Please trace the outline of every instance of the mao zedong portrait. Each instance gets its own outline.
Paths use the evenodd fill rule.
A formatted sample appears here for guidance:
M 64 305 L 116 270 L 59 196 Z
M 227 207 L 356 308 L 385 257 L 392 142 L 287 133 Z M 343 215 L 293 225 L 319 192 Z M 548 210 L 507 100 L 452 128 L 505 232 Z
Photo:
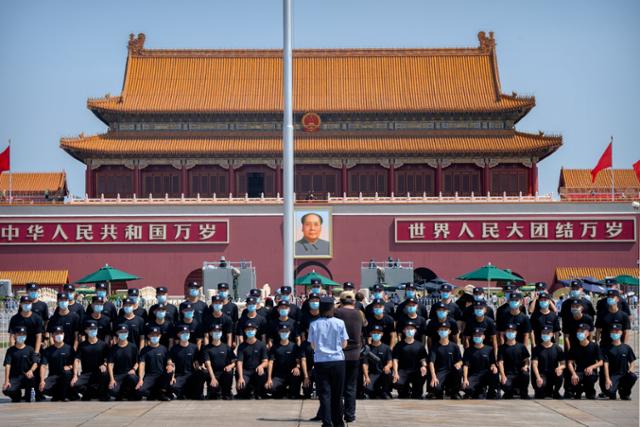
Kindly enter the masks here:
M 295 243 L 295 256 L 330 256 L 330 243 L 326 240 L 320 238 L 322 232 L 323 220 L 319 214 L 315 213 L 307 213 L 301 217 L 302 232 L 303 237 Z

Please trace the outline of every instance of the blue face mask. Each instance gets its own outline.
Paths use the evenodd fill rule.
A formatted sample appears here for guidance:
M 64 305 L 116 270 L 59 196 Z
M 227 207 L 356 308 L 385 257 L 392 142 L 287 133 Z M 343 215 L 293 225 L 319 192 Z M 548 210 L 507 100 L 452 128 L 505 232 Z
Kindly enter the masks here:
M 200 294 L 199 293 L 198 289 L 194 288 L 190 288 L 188 291 L 188 295 L 191 297 L 196 297 Z
M 520 301 L 518 300 L 512 300 L 514 301 L 510 301 L 509 304 L 510 309 L 516 309 L 520 307 Z
M 166 311 L 164 310 L 157 310 L 155 313 L 156 318 L 161 320 L 165 318 L 166 316 Z
M 289 337 L 289 332 L 280 332 L 279 335 L 281 340 L 287 340 Z
M 96 329 L 90 329 L 86 330 L 87 337 L 97 337 L 98 330 Z
M 617 303 L 617 301 L 615 297 L 608 297 L 607 300 L 607 304 L 610 306 L 616 305 Z
M 449 336 L 449 331 L 445 330 L 440 330 L 439 329 L 438 334 L 440 338 L 444 338 Z
M 194 315 L 194 311 L 186 311 L 184 312 L 183 313 L 183 317 L 186 319 L 192 319 Z
M 383 314 L 384 312 L 384 308 L 380 307 L 374 307 L 373 310 L 374 315 L 379 316 Z
M 69 304 L 68 301 L 58 301 L 58 306 L 61 310 L 65 310 L 67 309 Z
M 505 335 L 508 340 L 512 340 L 516 338 L 517 334 L 516 332 L 506 332 L 506 334 Z
M 30 304 L 22 304 L 21 307 L 24 312 L 30 312 L 32 309 L 32 304 L 28 303 Z
M 614 333 L 613 331 L 610 335 L 611 339 L 614 341 L 621 339 L 622 334 L 620 333 Z
M 128 333 L 118 333 L 118 336 L 119 340 L 124 341 L 126 341 L 128 338 Z
M 416 294 L 416 292 L 411 290 L 410 291 L 406 291 L 406 297 L 409 298 L 415 298 Z
M 321 288 L 311 288 L 310 292 L 317 295 L 321 293 Z
M 100 298 L 105 298 L 107 293 L 105 290 L 97 290 L 96 292 L 96 296 L 98 296 Z
M 547 309 L 549 306 L 549 301 L 546 301 L 544 300 L 539 302 L 540 308 L 545 309 Z
M 474 295 L 473 297 L 475 301 L 484 301 L 484 296 L 482 295 Z
M 125 314 L 129 314 L 133 313 L 133 306 L 128 305 L 123 307 L 123 310 Z
M 28 293 L 29 297 L 33 300 L 37 299 L 39 296 L 37 291 L 32 291 Z
M 130 296 L 128 297 L 132 300 L 133 304 L 138 304 L 139 298 L 140 297 L 134 296 Z
M 218 312 L 222 311 L 223 305 L 221 304 L 213 304 L 213 310 L 217 312 Z
M 228 294 L 228 292 L 226 291 L 218 291 L 218 295 L 223 298 L 227 298 Z
M 255 312 L 256 310 L 256 305 L 254 304 L 249 304 L 251 305 L 247 305 L 246 308 L 249 312 Z
M 382 299 L 383 297 L 382 292 L 374 292 L 373 294 L 373 298 L 376 299 Z
M 547 342 L 551 341 L 552 337 L 552 335 L 544 334 L 545 335 L 541 335 L 541 338 L 543 342 Z
M 484 315 L 484 309 L 474 309 L 474 315 L 477 317 L 483 317 Z
M 571 298 L 579 298 L 580 294 L 580 291 L 578 290 L 571 290 L 570 293 L 569 292 Z
M 573 315 L 577 315 L 581 313 L 581 309 L 579 308 L 571 308 L 571 311 Z
M 246 338 L 251 338 L 255 337 L 256 333 L 256 330 L 249 330 L 245 331 Z
M 152 344 L 158 344 L 160 341 L 160 337 L 158 336 L 151 336 L 149 339 Z
M 483 343 L 484 340 L 483 337 L 479 336 L 473 336 L 472 339 L 474 344 L 478 344 Z
M 102 313 L 104 306 L 100 304 L 95 304 L 97 305 L 93 305 L 93 311 L 96 313 Z
M 380 341 L 382 337 L 382 334 L 377 333 L 373 333 L 372 335 L 371 333 L 371 337 L 373 341 Z
M 405 335 L 408 337 L 414 337 L 416 332 L 416 330 L 414 329 L 409 329 L 405 330 Z
M 440 320 L 444 320 L 447 316 L 447 311 L 437 311 L 436 314 L 438 319 Z
M 287 309 L 281 309 L 277 311 L 279 312 L 280 317 L 287 317 L 289 313 L 289 310 Z
M 165 295 L 158 295 L 157 298 L 157 302 L 160 304 L 165 304 L 167 300 L 167 296 Z
M 190 337 L 190 333 L 180 333 L 179 336 L 180 340 L 184 342 L 188 341 Z
M 280 298 L 281 301 L 285 301 L 289 302 L 290 300 L 290 296 L 288 295 L 282 295 Z
M 16 341 L 16 342 L 21 344 L 25 343 L 27 337 L 25 336 L 27 335 L 19 335 L 15 337 Z
M 449 292 L 441 292 L 441 298 L 446 300 L 447 299 L 449 298 L 450 294 Z
M 578 340 L 581 341 L 585 340 L 586 336 L 586 333 L 582 332 L 578 332 L 576 335 Z
M 309 305 L 310 309 L 315 310 L 319 309 L 319 302 L 317 301 L 312 301 L 314 302 L 310 302 Z
M 75 296 L 75 292 L 68 292 L 67 295 L 69 300 L 73 300 Z
M 222 336 L 222 332 L 212 332 L 211 335 L 214 340 L 220 340 Z
M 55 344 L 56 343 L 60 343 L 64 341 L 64 335 L 62 334 L 58 334 L 53 336 Z
M 407 314 L 413 314 L 417 313 L 417 306 L 413 305 L 411 306 L 407 306 L 406 309 Z

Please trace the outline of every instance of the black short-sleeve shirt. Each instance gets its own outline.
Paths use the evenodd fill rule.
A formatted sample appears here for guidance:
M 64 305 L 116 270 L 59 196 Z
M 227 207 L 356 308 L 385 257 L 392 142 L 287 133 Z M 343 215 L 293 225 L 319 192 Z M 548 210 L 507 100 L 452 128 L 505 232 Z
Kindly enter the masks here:
M 74 357 L 74 352 L 72 347 L 68 344 L 64 344 L 59 348 L 54 345 L 48 347 L 42 352 L 41 363 L 43 365 L 48 365 L 49 375 L 63 375 L 65 366 L 73 365 Z
M 465 322 L 463 334 L 464 337 L 473 337 L 475 328 L 483 328 L 485 337 L 484 342 L 485 345 L 492 345 L 493 343 L 492 337 L 496 336 L 496 327 L 495 323 L 492 319 L 485 315 L 482 321 L 478 321 L 475 316 L 466 322 Z
M 8 332 L 13 333 L 14 329 L 19 326 L 25 327 L 27 332 L 27 336 L 25 344 L 33 348 L 35 347 L 36 335 L 44 332 L 44 322 L 40 316 L 32 312 L 31 316 L 25 317 L 19 313 L 12 316 L 9 322 Z
M 454 364 L 463 360 L 460 351 L 460 347 L 454 343 L 450 342 L 445 345 L 440 345 L 433 349 L 429 354 L 429 362 L 434 363 L 434 365 L 436 372 L 449 371 L 454 369 Z
M 615 375 L 624 375 L 629 369 L 631 363 L 637 359 L 631 347 L 626 344 L 622 343 L 616 347 L 612 345 L 605 350 L 603 356 L 605 361 L 609 366 L 609 372 L 610 376 Z
M 538 364 L 538 370 L 541 374 L 545 374 L 553 372 L 558 367 L 560 363 L 565 361 L 565 356 L 562 348 L 555 344 L 551 345 L 550 347 L 546 347 L 539 343 L 532 351 L 531 360 L 537 360 Z
M 464 365 L 469 368 L 468 375 L 481 374 L 487 372 L 492 365 L 496 364 L 495 354 L 491 346 L 483 345 L 482 349 L 474 346 L 467 348 L 464 353 L 463 360 Z
M 124 374 L 130 371 L 138 362 L 138 353 L 137 346 L 129 342 L 124 346 L 116 345 L 112 347 L 109 356 L 109 363 L 113 363 L 114 365 L 113 369 L 114 375 Z
M 370 351 L 370 354 L 376 356 L 378 360 L 375 360 L 373 357 L 369 356 L 363 359 L 363 364 L 368 365 L 368 370 L 369 374 L 379 374 L 383 372 L 383 369 L 392 358 L 392 353 L 390 347 L 386 344 L 382 343 L 377 346 L 372 345 L 369 347 Z
M 105 364 L 108 360 L 110 352 L 108 345 L 104 341 L 98 340 L 92 345 L 88 340 L 80 343 L 78 347 L 78 350 L 75 355 L 75 359 L 80 360 L 81 363 L 82 373 L 93 373 L 98 371 L 100 366 Z
M 510 375 L 518 374 L 524 366 L 525 360 L 529 358 L 530 354 L 526 347 L 521 343 L 517 342 L 513 345 L 503 344 L 498 349 L 498 361 L 503 361 L 505 374 Z
M 123 316 L 119 316 L 114 323 L 115 328 L 116 327 L 124 323 L 128 328 L 129 332 L 128 337 L 128 341 L 138 347 L 140 338 L 144 333 L 144 328 L 145 322 L 143 318 L 139 316 L 135 315 L 131 319 L 127 319 Z
M 81 322 L 80 318 L 76 313 L 69 311 L 67 315 L 62 316 L 59 312 L 55 312 L 51 317 L 47 326 L 47 332 L 52 333 L 55 326 L 61 326 L 64 330 L 64 341 L 66 344 L 73 345 L 75 338 L 75 333 L 80 331 L 81 327 Z
M 610 346 L 612 342 L 610 335 L 612 325 L 617 323 L 622 325 L 623 339 L 624 341 L 624 335 L 630 328 L 630 320 L 628 315 L 621 310 L 614 313 L 607 311 L 598 316 L 595 323 L 596 328 L 601 329 L 601 335 L 600 346 L 603 348 Z
M 594 364 L 598 361 L 603 359 L 600 347 L 595 343 L 590 341 L 585 347 L 579 343 L 572 345 L 567 359 L 575 362 L 576 366 L 575 368 L 576 372 L 583 372 L 585 368 Z
M 213 371 L 221 371 L 228 365 L 237 359 L 236 358 L 235 354 L 231 348 L 222 342 L 216 346 L 212 344 L 207 345 L 202 349 L 201 356 L 201 361 L 204 363 L 208 361 L 211 362 Z
M 379 326 L 383 329 L 382 343 L 390 346 L 391 340 L 391 335 L 394 331 L 395 333 L 394 320 L 392 317 L 387 315 L 383 315 L 382 318 L 378 319 L 374 317 L 370 318 L 366 327 L 367 336 L 370 334 L 374 326 Z
M 11 365 L 9 374 L 10 378 L 14 378 L 24 374 L 27 370 L 31 369 L 32 365 L 37 361 L 37 354 L 31 346 L 25 345 L 21 350 L 14 346 L 10 347 L 6 352 L 3 366 Z
M 285 346 L 278 342 L 274 344 L 269 351 L 269 360 L 273 362 L 273 376 L 282 377 L 287 377 L 295 367 L 299 358 L 299 349 L 297 345 L 289 341 Z
M 140 362 L 144 363 L 145 375 L 160 375 L 164 373 L 166 368 L 168 357 L 168 349 L 163 345 L 158 345 L 157 347 L 145 346 L 140 353 Z
M 426 361 L 427 357 L 427 352 L 423 343 L 415 340 L 410 344 L 403 340 L 397 343 L 392 352 L 393 359 L 398 359 L 398 369 L 413 371 L 417 371 L 421 366 L 421 361 Z
M 238 346 L 237 353 L 237 358 L 238 362 L 242 362 L 244 372 L 248 372 L 256 369 L 264 360 L 268 360 L 268 352 L 264 342 L 257 340 L 252 344 L 248 343 L 246 340 Z
M 173 362 L 175 366 L 175 371 L 176 375 L 191 374 L 195 369 L 193 365 L 198 359 L 198 350 L 196 344 L 190 343 L 183 347 L 183 346 L 179 344 L 174 345 L 169 352 L 169 357 Z

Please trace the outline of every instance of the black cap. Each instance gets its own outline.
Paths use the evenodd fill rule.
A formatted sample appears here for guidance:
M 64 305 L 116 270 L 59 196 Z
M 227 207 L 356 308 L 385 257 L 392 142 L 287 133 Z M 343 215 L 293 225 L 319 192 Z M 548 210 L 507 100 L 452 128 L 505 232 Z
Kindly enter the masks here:
M 257 329 L 257 324 L 253 321 L 250 320 L 246 322 L 243 329 L 245 330 L 250 328 Z
M 329 309 L 335 305 L 335 303 L 334 298 L 326 296 L 324 296 L 320 298 L 320 308 L 321 310 L 325 310 Z
M 370 289 L 375 292 L 380 291 L 384 291 L 384 286 L 380 284 L 374 284 Z
M 162 332 L 161 328 L 157 326 L 152 325 L 148 327 L 147 331 L 147 335 L 156 334 L 161 334 Z
M 289 307 L 290 303 L 289 302 L 284 300 L 280 300 L 277 305 L 278 307 L 283 306 Z
M 20 299 L 20 303 L 31 303 L 32 301 L 32 299 L 27 295 L 22 295 Z
M 376 324 L 374 325 L 373 325 L 370 331 L 370 333 L 375 332 L 383 332 L 384 330 L 382 326 L 383 325 Z
M 484 294 L 484 289 L 481 287 L 474 287 L 472 293 L 475 294 Z
M 163 286 L 160 286 L 156 287 L 156 294 L 161 293 L 168 293 L 168 291 L 167 287 Z
M 201 286 L 200 282 L 192 281 L 187 284 L 188 289 L 189 288 L 200 288 Z
M 416 285 L 414 284 L 415 283 L 409 282 L 405 284 L 405 290 L 410 290 L 408 289 L 414 290 L 416 289 Z
M 68 294 L 64 292 L 58 292 L 57 295 L 57 300 L 68 300 Z
M 577 330 L 591 330 L 591 326 L 589 324 L 585 323 L 579 323 L 577 326 Z
M 541 333 L 552 333 L 553 331 L 553 327 L 550 325 L 544 325 L 541 330 Z
M 94 303 L 99 303 L 104 304 L 105 300 L 104 298 L 97 296 L 93 296 L 91 302 Z
M 246 298 L 246 304 L 257 304 L 257 299 L 255 297 L 251 296 L 250 296 Z
M 487 306 L 486 302 L 484 301 L 476 301 L 473 303 L 473 307 L 476 308 L 483 308 Z
M 517 330 L 518 326 L 517 324 L 512 323 L 508 323 L 506 326 L 505 330 L 514 329 L 512 330 Z
M 605 278 L 604 281 L 605 285 L 613 285 L 618 283 L 616 278 Z
M 438 324 L 438 329 L 444 328 L 447 329 L 451 329 L 451 327 L 449 323 L 447 322 L 442 323 L 442 322 Z
M 473 329 L 473 333 L 474 335 L 479 334 L 484 334 L 485 332 L 485 328 L 481 327 L 476 327 Z
M 289 325 L 286 323 L 279 323 L 278 328 L 279 331 L 283 331 L 284 330 L 289 331 L 290 329 Z
M 39 285 L 38 284 L 34 282 L 29 282 L 31 283 L 27 283 L 25 287 L 26 287 L 26 290 L 30 291 L 34 290 L 38 290 L 39 289 Z
M 225 298 L 220 295 L 217 294 L 212 296 L 212 302 L 224 302 Z
M 540 294 L 538 296 L 539 299 L 545 298 L 546 299 L 550 299 L 550 296 L 548 292 L 544 291 L 542 292 L 540 292 Z
M 185 325 L 178 325 L 176 328 L 176 335 L 177 335 L 184 332 L 190 332 L 189 326 Z
M 127 294 L 130 296 L 139 296 L 139 289 L 135 288 L 130 288 L 127 290 Z
M 310 300 L 319 300 L 321 298 L 320 294 L 314 293 L 310 293 L 307 299 Z
M 410 304 L 408 303 L 414 304 L 418 304 L 418 300 L 416 298 L 412 297 L 413 298 L 406 298 L 405 300 L 406 304 Z
M 619 297 L 620 295 L 620 294 L 619 290 L 615 289 L 608 289 L 606 293 L 607 297 Z
M 351 290 L 355 289 L 355 285 L 351 282 L 347 281 L 348 282 L 344 282 L 342 286 L 343 288 L 343 290 Z
M 622 331 L 623 329 L 622 324 L 618 323 L 614 323 L 610 326 L 610 330 L 613 331 Z
M 573 280 L 570 283 L 570 285 L 573 289 L 574 287 L 578 288 L 582 288 L 583 286 L 582 282 L 579 280 Z
M 128 297 L 123 299 L 123 305 L 135 305 L 135 302 L 130 298 Z
M 448 311 L 448 306 L 442 302 L 440 301 L 438 301 L 434 303 L 432 307 L 436 310 L 441 309 L 447 309 Z
M 18 335 L 20 335 L 27 334 L 27 330 L 25 326 L 15 326 L 12 331 L 13 331 L 13 334 Z
M 117 333 L 124 332 L 129 332 L 129 330 L 126 324 L 120 324 L 119 326 L 118 324 L 116 331 Z
M 511 300 L 518 299 L 522 299 L 523 297 L 523 295 L 519 292 L 513 292 L 510 294 L 510 298 Z
M 254 296 L 252 297 L 260 298 L 262 295 L 262 293 L 260 289 L 254 289 L 256 288 L 249 290 L 249 296 Z
M 416 328 L 417 328 L 417 323 L 415 321 L 411 320 L 407 320 L 404 324 L 404 327 L 410 326 Z
M 222 331 L 222 325 L 218 324 L 212 324 L 209 330 L 212 331 Z
M 95 285 L 95 289 L 98 290 L 107 290 L 108 287 L 106 282 L 96 282 Z
M 535 289 L 538 290 L 545 290 L 547 287 L 546 283 L 542 282 L 536 282 L 535 285 Z
M 217 289 L 220 290 L 228 290 L 229 288 L 229 284 L 225 282 L 222 282 L 217 284 Z
M 98 327 L 98 322 L 92 319 L 89 319 L 84 322 L 84 328 L 87 329 L 97 329 Z
M 60 333 L 64 333 L 64 329 L 62 325 L 57 325 L 53 326 L 51 331 L 53 334 Z
M 292 293 L 292 288 L 289 286 L 283 286 L 279 288 L 279 293 L 282 295 L 288 295 Z
M 385 301 L 384 300 L 380 298 L 376 298 L 375 300 L 374 298 L 371 304 L 374 305 L 385 305 Z
M 75 290 L 75 286 L 72 284 L 66 284 L 63 286 L 63 290 L 69 292 L 74 292 Z
M 189 302 L 184 302 L 186 303 L 181 304 L 181 311 L 189 311 L 194 310 L 193 305 L 193 304 Z
M 167 310 L 167 306 L 165 305 L 158 305 L 156 306 L 154 311 L 162 310 L 165 311 Z
M 453 286 L 451 284 L 445 283 L 440 286 L 440 291 L 449 291 L 453 290 Z
M 323 285 L 322 284 L 321 280 L 317 279 L 313 279 L 310 281 L 310 285 L 313 286 L 321 285 L 319 286 Z
M 572 298 L 574 299 L 569 299 L 568 301 L 570 305 L 577 305 L 581 306 L 583 305 L 581 300 L 577 298 Z

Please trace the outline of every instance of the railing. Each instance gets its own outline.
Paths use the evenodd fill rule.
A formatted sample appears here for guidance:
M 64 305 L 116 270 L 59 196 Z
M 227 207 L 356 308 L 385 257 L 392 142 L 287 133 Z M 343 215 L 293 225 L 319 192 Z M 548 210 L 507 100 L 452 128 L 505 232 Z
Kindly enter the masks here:
M 372 260 L 368 261 L 362 261 L 360 268 L 375 268 L 379 267 L 384 268 L 411 268 L 412 270 L 414 264 L 413 261 L 405 261 L 391 260 L 377 261 Z
M 576 191 L 569 192 L 563 191 L 560 192 L 561 200 L 570 201 L 574 201 L 603 202 L 612 202 L 612 196 L 611 192 L 594 192 L 587 189 L 576 189 Z M 613 201 L 618 202 L 627 202 L 636 200 L 640 200 L 640 192 L 630 191 L 618 191 L 613 193 Z

